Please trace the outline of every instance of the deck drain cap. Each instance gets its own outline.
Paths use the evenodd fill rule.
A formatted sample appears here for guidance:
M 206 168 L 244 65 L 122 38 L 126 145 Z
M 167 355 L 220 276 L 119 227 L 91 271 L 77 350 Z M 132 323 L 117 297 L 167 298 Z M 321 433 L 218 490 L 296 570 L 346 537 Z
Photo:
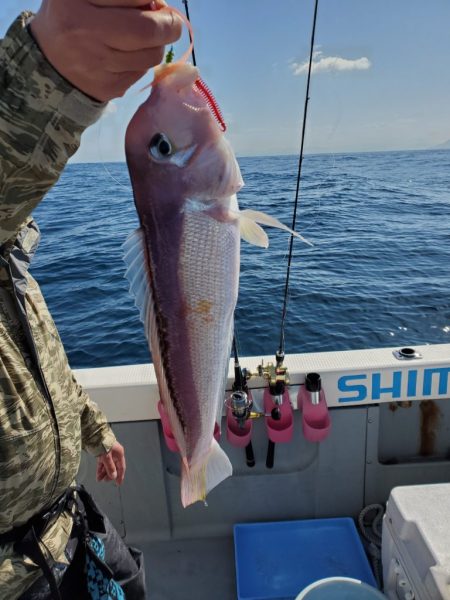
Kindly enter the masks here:
M 421 359 L 422 355 L 413 348 L 407 347 L 405 347 L 398 350 L 395 350 L 393 353 L 396 358 L 400 360 L 406 360 Z

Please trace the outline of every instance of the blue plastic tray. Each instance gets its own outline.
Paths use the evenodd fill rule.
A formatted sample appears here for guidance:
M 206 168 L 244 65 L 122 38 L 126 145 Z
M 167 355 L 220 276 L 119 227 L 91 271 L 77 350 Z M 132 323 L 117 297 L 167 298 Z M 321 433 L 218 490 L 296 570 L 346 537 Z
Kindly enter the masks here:
M 336 518 L 295 521 L 241 524 L 234 525 L 235 558 L 238 600 L 293 600 L 306 586 L 315 581 L 326 577 L 343 576 L 354 578 L 376 587 L 376 583 L 353 520 L 349 518 Z

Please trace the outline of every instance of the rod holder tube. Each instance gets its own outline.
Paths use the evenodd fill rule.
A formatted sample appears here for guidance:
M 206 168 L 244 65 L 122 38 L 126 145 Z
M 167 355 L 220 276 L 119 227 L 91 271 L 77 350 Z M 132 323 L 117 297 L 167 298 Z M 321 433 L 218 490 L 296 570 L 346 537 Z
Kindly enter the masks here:
M 311 401 L 313 405 L 317 405 L 319 404 L 320 396 L 320 392 L 316 391 L 315 392 L 311 392 Z
M 321 378 L 319 374 L 311 372 L 306 374 L 305 379 L 305 386 L 310 394 L 311 400 L 312 405 L 318 405 L 320 401 L 321 382 Z

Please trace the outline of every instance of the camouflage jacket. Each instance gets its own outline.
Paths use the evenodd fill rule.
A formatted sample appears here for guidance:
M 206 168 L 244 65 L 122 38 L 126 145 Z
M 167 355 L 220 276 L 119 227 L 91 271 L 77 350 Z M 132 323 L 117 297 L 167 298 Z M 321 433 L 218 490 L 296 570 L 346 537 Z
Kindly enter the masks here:
M 74 88 L 51 67 L 34 42 L 26 26 L 31 13 L 24 13 L 15 21 L 0 44 L 0 534 L 25 523 L 35 514 L 49 507 L 73 481 L 78 471 L 82 446 L 96 456 L 109 450 L 116 439 L 103 414 L 82 389 L 73 376 L 57 330 L 36 281 L 28 272 L 29 263 L 38 243 L 39 231 L 29 215 L 58 178 L 67 161 L 76 150 L 83 130 L 100 116 L 104 105 L 90 99 Z M 0 546 L 0 599 L 7 600 L 18 598 L 42 573 L 29 559 L 14 553 L 12 543 Z M 70 515 L 64 513 L 42 538 L 42 549 L 56 560 L 65 562 L 64 551 L 71 529 Z

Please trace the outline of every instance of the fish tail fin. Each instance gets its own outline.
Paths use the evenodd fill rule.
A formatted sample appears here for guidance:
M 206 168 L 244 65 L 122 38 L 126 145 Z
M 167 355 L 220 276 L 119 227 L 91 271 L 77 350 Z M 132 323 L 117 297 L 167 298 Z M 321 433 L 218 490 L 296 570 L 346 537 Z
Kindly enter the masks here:
M 207 494 L 215 487 L 225 479 L 232 475 L 232 466 L 228 457 L 216 440 L 213 440 L 211 450 L 205 462 L 187 467 L 184 461 L 182 463 L 181 486 L 181 499 L 184 508 L 198 501 L 205 502 Z

